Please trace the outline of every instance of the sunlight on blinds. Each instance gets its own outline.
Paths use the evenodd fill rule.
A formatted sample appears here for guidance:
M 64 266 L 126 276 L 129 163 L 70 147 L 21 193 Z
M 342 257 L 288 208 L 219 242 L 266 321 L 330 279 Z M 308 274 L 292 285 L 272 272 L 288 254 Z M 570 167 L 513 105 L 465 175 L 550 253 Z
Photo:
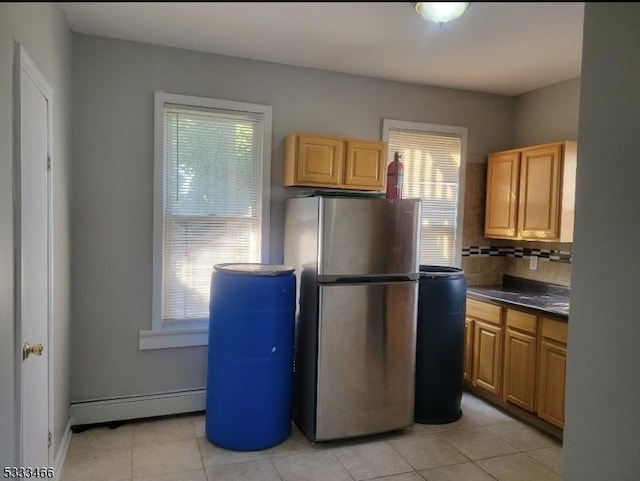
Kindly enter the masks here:
M 457 227 L 460 165 L 461 159 L 461 140 L 459 135 L 395 129 L 389 129 L 388 149 L 389 155 L 388 162 L 391 162 L 396 151 L 402 155 L 401 161 L 404 167 L 403 198 L 420 198 L 422 202 L 421 227 L 420 264 L 450 266 L 454 265 Z
M 163 257 L 163 320 L 207 318 L 211 276 L 214 264 L 232 262 L 261 262 L 262 146 L 262 122 L 260 114 L 165 105 L 165 179 Z

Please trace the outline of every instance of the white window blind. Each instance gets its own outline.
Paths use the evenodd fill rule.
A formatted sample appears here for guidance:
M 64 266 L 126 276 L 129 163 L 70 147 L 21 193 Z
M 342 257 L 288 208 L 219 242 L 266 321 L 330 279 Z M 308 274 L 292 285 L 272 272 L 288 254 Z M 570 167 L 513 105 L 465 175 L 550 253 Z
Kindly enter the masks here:
M 262 241 L 263 125 L 262 114 L 257 113 L 164 104 L 164 178 L 162 278 L 162 319 L 168 321 L 208 318 L 208 306 L 213 266 L 219 263 L 260 262 Z
M 459 224 L 461 217 L 459 210 L 461 191 L 460 187 L 461 179 L 462 138 L 461 134 L 406 128 L 395 128 L 391 126 L 388 130 L 388 162 L 393 161 L 395 151 L 399 152 L 404 169 L 403 186 L 403 198 L 421 198 L 421 240 L 419 256 L 420 264 L 447 266 L 454 266 L 458 262 L 462 230 Z

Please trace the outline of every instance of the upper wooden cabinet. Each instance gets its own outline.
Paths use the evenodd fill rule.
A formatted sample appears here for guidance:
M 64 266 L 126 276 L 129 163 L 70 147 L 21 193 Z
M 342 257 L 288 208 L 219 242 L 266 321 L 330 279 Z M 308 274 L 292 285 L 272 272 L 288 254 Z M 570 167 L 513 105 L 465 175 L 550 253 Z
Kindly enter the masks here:
M 517 234 L 517 224 L 518 202 L 520 158 L 520 151 L 490 154 L 488 159 L 485 221 L 485 237 L 515 238 Z
M 567 141 L 516 149 L 490 154 L 488 159 L 485 222 L 485 237 L 564 242 L 573 242 L 576 159 L 577 145 L 576 141 Z
M 387 156 L 387 143 L 380 141 L 368 140 L 297 133 L 293 133 L 285 138 L 284 186 L 301 186 L 359 190 L 383 191 L 385 187 Z

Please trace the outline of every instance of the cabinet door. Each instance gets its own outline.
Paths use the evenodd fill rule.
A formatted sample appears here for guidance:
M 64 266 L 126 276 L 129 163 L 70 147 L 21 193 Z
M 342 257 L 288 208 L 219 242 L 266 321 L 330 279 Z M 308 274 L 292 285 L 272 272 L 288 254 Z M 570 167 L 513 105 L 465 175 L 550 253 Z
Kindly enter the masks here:
M 520 156 L 520 152 L 508 152 L 489 155 L 487 169 L 486 211 L 485 220 L 485 236 L 497 238 L 515 238 L 517 234 L 517 219 L 518 199 Z
M 474 386 L 481 387 L 489 392 L 499 396 L 501 392 L 502 385 L 501 380 L 502 328 L 498 326 L 482 322 L 474 319 L 473 340 L 473 359 L 472 382 Z
M 517 405 L 530 412 L 534 412 L 534 398 L 535 376 L 536 354 L 536 337 L 526 333 L 509 328 L 507 328 L 505 336 L 504 388 L 505 400 Z
M 544 338 L 540 342 L 540 367 L 538 389 L 537 406 L 538 416 L 548 422 L 560 428 L 564 428 L 565 383 L 566 385 L 566 360 L 567 352 L 566 345 Z
M 296 184 L 301 185 L 334 187 L 341 183 L 342 179 L 341 172 L 343 168 L 344 148 L 344 142 L 339 139 L 316 137 L 299 136 L 297 144 L 297 154 L 295 170 L 295 176 Z
M 386 177 L 386 144 L 379 142 L 353 141 L 347 141 L 345 163 L 344 179 L 343 182 L 346 187 L 371 190 L 384 190 Z
M 521 160 L 518 225 L 518 229 L 522 238 L 531 240 L 540 239 L 555 239 L 559 238 L 560 216 L 560 189 L 562 145 L 557 143 L 553 145 L 523 150 Z
M 472 366 L 473 334 L 473 320 L 466 317 L 464 328 L 464 347 L 463 370 L 463 377 L 465 381 L 471 382 L 472 376 Z

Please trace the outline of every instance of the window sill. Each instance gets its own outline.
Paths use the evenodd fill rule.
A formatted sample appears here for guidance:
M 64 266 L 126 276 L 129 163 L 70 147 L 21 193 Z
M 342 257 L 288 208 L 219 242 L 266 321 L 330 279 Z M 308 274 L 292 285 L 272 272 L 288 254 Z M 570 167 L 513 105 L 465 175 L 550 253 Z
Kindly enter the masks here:
M 208 327 L 207 323 L 199 322 L 193 322 L 190 327 L 175 327 L 175 324 L 165 323 L 161 329 L 139 331 L 139 350 L 145 350 L 199 346 L 204 346 L 208 345 Z

